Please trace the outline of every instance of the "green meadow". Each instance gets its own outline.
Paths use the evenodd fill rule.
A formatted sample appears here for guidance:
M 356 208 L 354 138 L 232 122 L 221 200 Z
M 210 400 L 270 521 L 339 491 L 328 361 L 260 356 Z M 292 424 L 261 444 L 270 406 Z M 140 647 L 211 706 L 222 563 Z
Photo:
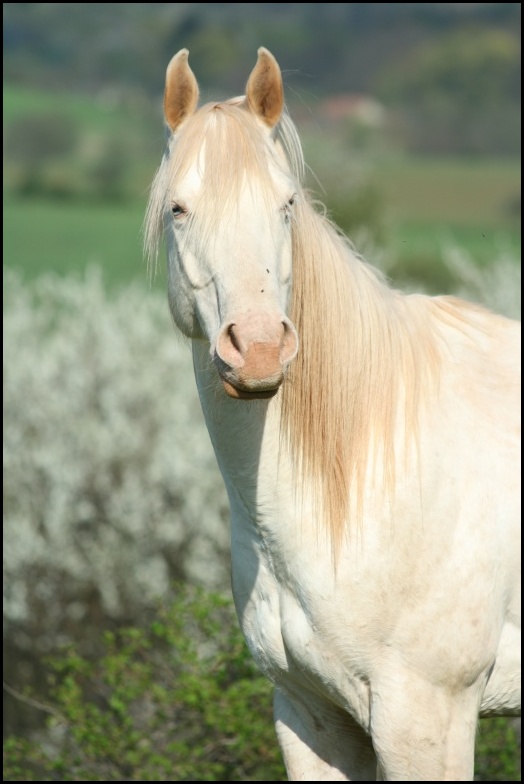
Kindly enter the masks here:
M 111 286 L 137 279 L 148 280 L 146 265 L 142 255 L 141 225 L 145 205 L 139 202 L 119 204 L 91 204 L 54 202 L 49 200 L 7 198 L 4 208 L 4 264 L 18 268 L 29 279 L 46 272 L 81 275 L 91 265 L 99 266 L 103 271 L 105 281 Z
M 14 88 L 4 87 L 4 132 L 8 139 L 10 126 L 21 129 L 45 116 L 60 124 L 65 117 L 75 130 L 76 142 L 65 155 L 44 160 L 41 168 L 49 183 L 37 193 L 17 194 L 17 183 L 24 166 L 23 156 L 13 156 L 6 150 L 4 169 L 4 263 L 32 277 L 44 272 L 81 274 L 91 263 L 101 266 L 109 286 L 137 279 L 149 282 L 141 248 L 141 228 L 149 184 L 159 163 L 163 142 L 160 100 L 147 105 L 141 100 L 124 103 L 106 96 L 97 100 L 84 96 Z M 425 158 L 381 153 L 372 163 L 369 177 L 378 205 L 372 204 L 370 210 L 379 211 L 381 228 L 378 244 L 396 259 L 391 275 L 424 280 L 426 274 L 434 288 L 446 284 L 445 276 L 433 275 L 446 245 L 464 248 L 478 264 L 486 264 L 506 252 L 517 259 L 520 255 L 520 169 L 518 161 L 475 159 Z M 89 190 L 92 168 L 116 154 L 120 165 L 118 198 L 100 198 Z M 343 227 L 352 226 L 353 202 L 345 196 L 343 176 L 336 185 L 336 206 L 331 213 Z M 330 208 L 332 174 L 322 172 L 322 155 L 316 155 L 315 173 L 326 188 L 323 199 Z M 327 143 L 320 132 L 313 145 L 320 150 Z M 338 157 L 352 154 L 341 147 Z M 308 160 L 308 141 L 305 133 L 306 156 Z M 368 206 L 364 206 L 364 226 Z

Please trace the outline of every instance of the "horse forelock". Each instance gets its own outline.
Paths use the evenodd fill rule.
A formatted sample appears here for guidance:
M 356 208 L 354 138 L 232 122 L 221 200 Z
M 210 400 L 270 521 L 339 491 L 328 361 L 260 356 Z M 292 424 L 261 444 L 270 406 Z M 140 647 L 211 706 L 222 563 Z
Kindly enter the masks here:
M 304 169 L 302 150 L 295 127 L 285 112 L 274 131 L 274 144 L 268 143 L 267 133 L 262 130 L 254 117 L 246 107 L 243 96 L 224 102 L 215 102 L 204 105 L 184 123 L 180 131 L 169 138 L 167 148 L 152 185 L 144 226 L 144 246 L 151 269 L 155 267 L 159 247 L 164 230 L 164 218 L 170 207 L 170 197 L 195 163 L 202 162 L 203 178 L 196 207 L 190 221 L 189 232 L 194 231 L 202 250 L 216 237 L 223 219 L 234 212 L 234 206 L 240 197 L 245 184 L 256 187 L 268 204 L 278 198 L 270 167 L 285 169 L 299 188 Z

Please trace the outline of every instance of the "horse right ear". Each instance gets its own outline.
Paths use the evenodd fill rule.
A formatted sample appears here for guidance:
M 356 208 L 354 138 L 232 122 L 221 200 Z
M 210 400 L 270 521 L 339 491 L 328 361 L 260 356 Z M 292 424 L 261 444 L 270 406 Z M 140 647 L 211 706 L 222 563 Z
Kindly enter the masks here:
M 176 131 L 183 122 L 194 113 L 198 102 L 199 91 L 197 81 L 188 63 L 188 49 L 182 49 L 172 58 L 167 68 L 164 96 L 164 116 L 167 124 L 172 132 Z
M 280 68 L 274 56 L 264 47 L 259 47 L 258 52 L 258 60 L 248 80 L 246 88 L 246 102 L 253 113 L 262 120 L 267 127 L 273 128 L 280 118 L 284 104 L 283 86 Z

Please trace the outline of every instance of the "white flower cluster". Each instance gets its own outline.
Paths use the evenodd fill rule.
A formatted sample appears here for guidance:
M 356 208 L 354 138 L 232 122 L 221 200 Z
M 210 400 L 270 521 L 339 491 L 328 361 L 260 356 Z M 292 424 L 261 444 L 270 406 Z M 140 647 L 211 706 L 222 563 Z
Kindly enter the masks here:
M 100 273 L 91 269 L 84 280 L 46 276 L 26 285 L 18 275 L 4 270 L 4 623 L 32 627 L 38 614 L 45 614 L 49 633 L 68 626 L 68 620 L 81 622 L 90 596 L 108 617 L 120 618 L 163 594 L 174 579 L 193 579 L 210 587 L 226 587 L 229 582 L 229 542 L 227 501 L 198 402 L 189 347 L 177 338 L 168 313 L 166 298 L 135 284 L 113 295 L 106 294 Z
M 521 266 L 514 257 L 512 250 L 502 243 L 492 264 L 486 267 L 481 267 L 475 263 L 470 254 L 462 248 L 452 245 L 445 247 L 443 251 L 443 260 L 458 282 L 456 295 L 485 305 L 496 312 L 509 317 L 519 319 L 521 314 Z

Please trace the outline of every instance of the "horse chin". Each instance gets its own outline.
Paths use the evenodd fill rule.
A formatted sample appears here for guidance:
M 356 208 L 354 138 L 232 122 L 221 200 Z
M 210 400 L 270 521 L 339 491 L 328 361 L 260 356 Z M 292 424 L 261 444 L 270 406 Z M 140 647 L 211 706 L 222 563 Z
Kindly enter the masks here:
M 280 383 L 269 389 L 255 389 L 251 390 L 235 386 L 229 381 L 223 378 L 221 378 L 226 395 L 234 399 L 241 400 L 250 400 L 269 399 L 275 396 L 280 386 Z

